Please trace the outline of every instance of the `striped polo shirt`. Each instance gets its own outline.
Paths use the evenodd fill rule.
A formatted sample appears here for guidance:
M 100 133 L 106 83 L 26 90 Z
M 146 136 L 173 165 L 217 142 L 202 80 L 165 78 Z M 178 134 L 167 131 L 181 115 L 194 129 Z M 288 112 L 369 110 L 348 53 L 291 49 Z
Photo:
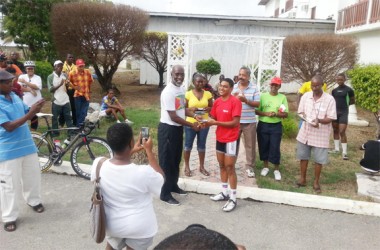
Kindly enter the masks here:
M 256 120 L 255 107 L 250 106 L 245 103 L 242 103 L 242 112 L 241 116 L 240 123 L 255 123 L 258 121 Z M 256 84 L 249 82 L 249 83 L 246 89 L 244 89 L 243 93 L 245 97 L 246 97 L 248 101 L 255 101 L 259 102 L 260 100 L 260 93 L 258 88 Z M 234 86 L 232 93 L 232 94 L 241 92 L 239 88 L 239 86 L 240 82 L 237 82 Z

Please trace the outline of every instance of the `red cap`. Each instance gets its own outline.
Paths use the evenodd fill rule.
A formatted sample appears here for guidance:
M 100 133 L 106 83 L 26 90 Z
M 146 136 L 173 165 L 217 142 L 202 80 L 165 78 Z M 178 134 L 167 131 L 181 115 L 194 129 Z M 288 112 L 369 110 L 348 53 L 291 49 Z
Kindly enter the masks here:
M 274 84 L 281 85 L 282 81 L 281 78 L 277 77 L 274 77 L 273 79 L 272 77 L 271 84 Z
M 76 66 L 84 66 L 85 64 L 84 60 L 82 59 L 77 59 L 76 62 Z

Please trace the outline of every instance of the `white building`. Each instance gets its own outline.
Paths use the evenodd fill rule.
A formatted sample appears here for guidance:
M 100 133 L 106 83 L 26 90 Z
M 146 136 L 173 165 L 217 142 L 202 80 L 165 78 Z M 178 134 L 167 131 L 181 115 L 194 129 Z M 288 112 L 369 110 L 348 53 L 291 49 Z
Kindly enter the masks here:
M 345 35 L 350 35 L 355 36 L 358 40 L 360 48 L 360 54 L 359 63 L 367 64 L 372 63 L 380 64 L 380 52 L 379 48 L 380 40 L 380 0 L 340 0 L 338 6 L 339 10 L 336 25 L 336 34 Z
M 315 0 L 260 0 L 258 4 L 265 6 L 265 16 L 269 17 L 282 18 L 295 18 L 318 19 L 335 19 L 337 14 L 338 6 L 338 0 L 331 0 L 329 1 L 325 0 L 321 1 Z

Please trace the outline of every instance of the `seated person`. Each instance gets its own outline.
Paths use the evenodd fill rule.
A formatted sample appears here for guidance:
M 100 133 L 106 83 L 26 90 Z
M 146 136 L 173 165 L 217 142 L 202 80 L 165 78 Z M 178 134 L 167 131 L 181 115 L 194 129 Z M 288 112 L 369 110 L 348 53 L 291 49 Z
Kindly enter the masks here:
M 380 170 L 380 154 L 379 156 L 380 148 L 380 137 L 379 135 L 378 140 L 370 140 L 361 146 L 361 150 L 365 150 L 363 159 L 360 162 L 361 167 L 366 171 L 367 171 L 371 173 L 378 173 Z
M 212 230 L 208 229 L 204 226 L 199 224 L 192 224 L 186 228 L 186 229 L 168 237 L 159 243 L 153 250 L 170 250 L 185 249 L 189 250 L 208 249 L 208 250 L 227 249 L 245 250 L 246 248 L 244 246 L 235 244 L 228 238 L 222 234 Z
M 125 112 L 123 108 L 118 100 L 114 95 L 114 91 L 111 89 L 109 89 L 106 96 L 103 97 L 101 107 L 100 116 L 108 116 L 112 114 L 118 123 L 120 123 L 117 112 L 118 113 L 120 113 L 124 119 L 127 124 L 132 124 L 134 123 L 126 118 Z

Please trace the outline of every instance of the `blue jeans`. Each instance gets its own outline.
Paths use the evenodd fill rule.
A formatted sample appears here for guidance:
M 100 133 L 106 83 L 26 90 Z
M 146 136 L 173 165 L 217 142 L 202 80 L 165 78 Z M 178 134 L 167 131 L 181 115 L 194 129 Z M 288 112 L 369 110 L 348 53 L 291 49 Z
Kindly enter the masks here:
M 89 101 L 87 101 L 85 97 L 81 96 L 77 97 L 74 97 L 75 103 L 76 114 L 77 126 L 83 125 L 85 118 L 87 115 L 87 113 L 89 105 Z
M 197 135 L 197 150 L 200 152 L 205 152 L 206 148 L 206 141 L 209 130 L 209 127 L 201 129 L 200 131 L 196 131 L 191 128 L 192 127 L 185 126 L 185 140 L 184 151 L 191 151 L 192 149 L 194 140 Z

